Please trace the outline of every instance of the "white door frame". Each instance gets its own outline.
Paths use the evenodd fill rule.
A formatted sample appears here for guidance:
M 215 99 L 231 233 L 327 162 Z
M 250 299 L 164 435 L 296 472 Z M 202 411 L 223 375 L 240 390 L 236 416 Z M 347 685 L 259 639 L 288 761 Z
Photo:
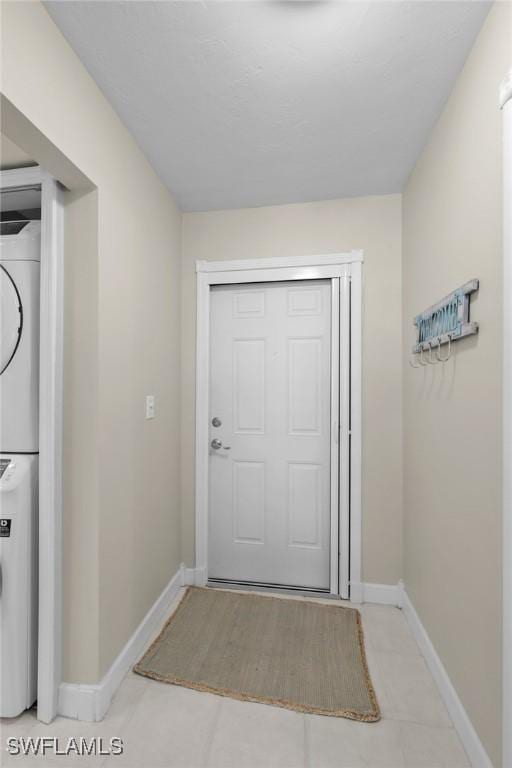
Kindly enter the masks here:
M 356 250 L 349 252 L 329 255 L 234 261 L 197 261 L 196 399 L 195 523 L 196 583 L 206 584 L 208 575 L 209 436 L 210 342 L 210 289 L 213 285 L 320 279 L 332 279 L 332 312 L 337 321 L 333 323 L 332 346 L 332 369 L 333 383 L 339 381 L 340 396 L 331 395 L 333 429 L 331 435 L 331 510 L 334 502 L 339 509 L 339 516 L 331 515 L 331 593 L 348 599 L 350 583 L 358 590 L 361 582 L 361 455 L 362 315 L 362 273 L 363 251 Z M 339 472 L 342 494 L 338 494 L 336 479 Z M 340 318 L 340 308 L 344 315 Z
M 503 82 L 500 91 L 500 105 L 503 115 L 503 383 L 503 457 L 502 461 L 503 487 L 503 622 L 503 707 L 502 730 L 502 762 L 504 766 L 512 766 L 512 730 L 510 726 L 512 719 L 512 401 L 511 397 L 512 379 L 512 68 Z
M 0 172 L 0 189 L 31 187 L 41 187 L 40 323 L 39 468 L 39 597 L 37 717 L 44 722 L 51 722 L 57 714 L 58 691 L 61 679 L 62 631 L 62 432 L 63 406 L 63 213 L 62 192 L 57 180 L 36 166 Z

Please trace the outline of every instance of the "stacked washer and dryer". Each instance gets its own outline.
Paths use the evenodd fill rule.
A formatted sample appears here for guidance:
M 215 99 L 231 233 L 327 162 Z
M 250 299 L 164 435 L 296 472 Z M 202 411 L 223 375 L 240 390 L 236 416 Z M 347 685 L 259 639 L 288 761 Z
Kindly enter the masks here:
M 37 583 L 38 549 L 39 351 L 39 305 L 41 232 L 40 221 L 2 222 L 2 233 L 0 237 L 0 306 L 1 318 L 0 341 L 0 570 L 0 717 L 14 717 L 33 705 L 37 695 L 37 650 L 38 594 Z

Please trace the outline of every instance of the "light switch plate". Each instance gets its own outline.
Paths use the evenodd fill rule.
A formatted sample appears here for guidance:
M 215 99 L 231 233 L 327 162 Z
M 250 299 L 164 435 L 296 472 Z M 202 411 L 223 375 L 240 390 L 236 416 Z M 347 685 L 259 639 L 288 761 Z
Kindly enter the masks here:
M 151 419 L 155 418 L 155 395 L 146 395 L 146 419 Z

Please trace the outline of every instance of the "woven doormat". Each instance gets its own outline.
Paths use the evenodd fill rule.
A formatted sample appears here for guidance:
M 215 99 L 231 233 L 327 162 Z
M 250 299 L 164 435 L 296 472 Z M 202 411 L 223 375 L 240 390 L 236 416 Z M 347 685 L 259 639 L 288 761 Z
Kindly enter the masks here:
M 261 702 L 302 712 L 342 717 L 372 723 L 380 719 L 380 712 L 367 667 L 360 613 L 355 609 L 309 601 L 191 587 L 158 637 L 135 667 L 134 672 L 160 681 L 243 700 Z

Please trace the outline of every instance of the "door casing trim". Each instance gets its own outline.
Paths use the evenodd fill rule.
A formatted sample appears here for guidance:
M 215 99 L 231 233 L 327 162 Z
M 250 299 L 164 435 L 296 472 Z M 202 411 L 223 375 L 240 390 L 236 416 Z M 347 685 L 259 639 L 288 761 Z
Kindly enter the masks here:
M 345 293 L 340 309 L 350 321 L 350 337 L 340 340 L 342 353 L 339 357 L 338 366 L 340 386 L 339 411 L 340 429 L 331 431 L 331 453 L 339 456 L 339 470 L 343 488 L 348 489 L 347 479 L 350 478 L 350 494 L 340 494 L 338 502 L 339 515 L 332 528 L 341 545 L 334 564 L 331 556 L 331 593 L 354 602 L 360 602 L 362 550 L 362 433 L 362 267 L 364 256 L 362 249 L 344 253 L 271 259 L 223 261 L 197 261 L 196 352 L 195 551 L 195 568 L 201 584 L 207 584 L 208 575 L 209 434 L 209 398 L 210 378 L 209 359 L 210 337 L 210 287 L 214 285 L 243 283 L 322 279 L 330 279 L 339 285 L 339 296 Z M 338 555 L 342 556 L 343 572 L 340 573 Z M 350 352 L 349 367 L 343 351 Z M 350 282 L 350 303 L 346 300 Z
M 499 102 L 502 113 L 503 179 L 503 339 L 502 405 L 503 409 L 502 460 L 502 509 L 503 523 L 502 614 L 503 682 L 502 705 L 502 765 L 512 765 L 512 730 L 510 726 L 512 715 L 512 475 L 510 469 L 512 461 L 512 399 L 510 394 L 512 382 L 512 217 L 511 213 L 512 197 L 512 67 L 500 85 Z

